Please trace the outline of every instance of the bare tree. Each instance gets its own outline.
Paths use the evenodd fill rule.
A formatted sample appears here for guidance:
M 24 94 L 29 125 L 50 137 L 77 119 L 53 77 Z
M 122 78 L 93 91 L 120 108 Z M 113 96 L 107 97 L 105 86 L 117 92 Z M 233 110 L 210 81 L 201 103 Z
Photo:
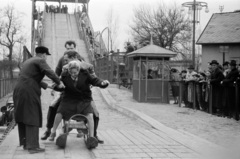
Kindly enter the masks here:
M 12 70 L 13 68 L 12 64 L 14 48 L 16 43 L 22 43 L 22 42 L 24 39 L 22 33 L 23 29 L 22 18 L 24 15 L 24 14 L 19 12 L 15 9 L 14 4 L 9 4 L 1 10 L 0 15 L 1 19 L 0 20 L 0 44 L 8 49 L 8 55 L 7 55 L 10 65 L 9 64 L 10 74 L 11 78 L 13 78 L 13 74 Z
M 157 4 L 155 10 L 153 7 L 143 4 L 142 4 L 137 7 L 135 7 L 134 11 L 134 15 L 132 19 L 132 23 L 130 25 L 131 31 L 135 42 L 139 42 L 140 46 L 144 46 L 149 43 L 152 35 L 153 43 L 162 47 L 169 49 L 173 51 L 182 53 L 190 51 L 191 49 L 188 44 L 191 39 L 191 25 L 185 13 L 180 10 L 181 7 L 174 4 L 170 6 L 167 6 L 163 4 Z
M 119 32 L 119 26 L 120 22 L 119 20 L 119 16 L 115 11 L 114 13 L 114 8 L 111 6 L 107 12 L 106 17 L 107 26 L 109 29 L 109 34 L 110 46 L 110 50 L 116 49 L 116 47 L 117 47 L 115 43 Z

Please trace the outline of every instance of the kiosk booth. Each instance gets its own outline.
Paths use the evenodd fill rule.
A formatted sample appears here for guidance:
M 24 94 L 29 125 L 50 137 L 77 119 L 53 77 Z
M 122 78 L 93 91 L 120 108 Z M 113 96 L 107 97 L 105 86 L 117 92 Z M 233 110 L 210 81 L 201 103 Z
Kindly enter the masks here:
M 158 102 L 165 103 L 169 103 L 169 72 L 170 74 L 169 59 L 172 57 L 176 56 L 178 54 L 168 50 L 160 47 L 156 45 L 151 44 L 147 46 L 146 46 L 127 55 L 129 58 L 133 58 L 133 81 L 132 79 L 133 87 L 133 98 L 139 102 L 152 102 L 156 103 Z

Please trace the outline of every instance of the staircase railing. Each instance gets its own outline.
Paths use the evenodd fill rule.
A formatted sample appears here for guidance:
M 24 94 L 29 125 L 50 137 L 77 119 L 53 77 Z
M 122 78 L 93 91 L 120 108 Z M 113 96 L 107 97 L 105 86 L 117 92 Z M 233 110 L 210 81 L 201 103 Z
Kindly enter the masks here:
M 77 12 L 76 14 L 75 12 L 75 17 L 77 21 L 78 29 L 80 37 L 82 37 L 86 45 L 89 58 L 91 64 L 92 63 L 93 63 L 95 59 L 94 56 L 94 50 L 91 46 L 89 37 L 86 34 L 86 30 L 81 24 L 81 20 L 80 16 L 81 17 L 79 12 Z M 89 17 L 87 16 L 89 23 L 90 27 L 92 27 Z

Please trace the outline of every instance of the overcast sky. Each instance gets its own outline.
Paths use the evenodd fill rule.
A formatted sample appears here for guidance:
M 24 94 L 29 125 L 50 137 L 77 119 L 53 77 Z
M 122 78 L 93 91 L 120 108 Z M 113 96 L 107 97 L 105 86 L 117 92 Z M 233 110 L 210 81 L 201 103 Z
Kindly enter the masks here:
M 142 3 L 147 4 L 154 6 L 158 3 L 162 2 L 166 4 L 171 4 L 175 2 L 180 5 L 181 4 L 189 1 L 183 0 L 90 0 L 89 7 L 89 14 L 95 31 L 100 31 L 107 26 L 106 21 L 106 14 L 109 8 L 109 7 L 113 7 L 114 11 L 119 15 L 119 22 L 120 32 L 117 38 L 118 48 L 123 51 L 123 44 L 131 38 L 128 33 L 129 29 L 128 27 L 129 23 L 129 19 L 133 16 L 133 11 L 132 13 L 133 8 L 137 6 Z M 204 0 L 204 2 L 207 2 L 209 7 L 209 13 L 205 13 L 203 9 L 201 12 L 201 20 L 200 22 L 201 26 L 201 30 L 203 30 L 210 18 L 213 13 L 219 13 L 219 6 L 224 6 L 223 12 L 231 12 L 235 10 L 240 9 L 240 0 Z M 24 25 L 27 31 L 28 29 L 29 38 L 31 33 L 30 31 L 31 27 L 31 0 L 1 0 L 1 4 L 0 8 L 6 6 L 9 2 L 14 2 L 18 11 L 25 12 Z M 76 4 L 67 4 L 70 10 L 74 8 Z M 43 8 L 43 2 L 37 2 L 37 6 Z

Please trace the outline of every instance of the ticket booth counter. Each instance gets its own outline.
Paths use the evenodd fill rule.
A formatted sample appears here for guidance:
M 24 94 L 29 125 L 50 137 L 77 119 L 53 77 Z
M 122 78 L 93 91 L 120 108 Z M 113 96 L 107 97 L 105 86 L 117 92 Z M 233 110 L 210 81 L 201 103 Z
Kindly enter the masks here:
M 133 81 L 132 79 L 133 87 L 133 97 L 136 101 L 141 102 L 164 103 L 169 103 L 169 74 L 170 70 L 169 65 L 169 59 L 177 54 L 173 52 L 155 45 L 149 45 L 145 47 L 128 54 L 128 57 L 132 57 L 133 59 Z

